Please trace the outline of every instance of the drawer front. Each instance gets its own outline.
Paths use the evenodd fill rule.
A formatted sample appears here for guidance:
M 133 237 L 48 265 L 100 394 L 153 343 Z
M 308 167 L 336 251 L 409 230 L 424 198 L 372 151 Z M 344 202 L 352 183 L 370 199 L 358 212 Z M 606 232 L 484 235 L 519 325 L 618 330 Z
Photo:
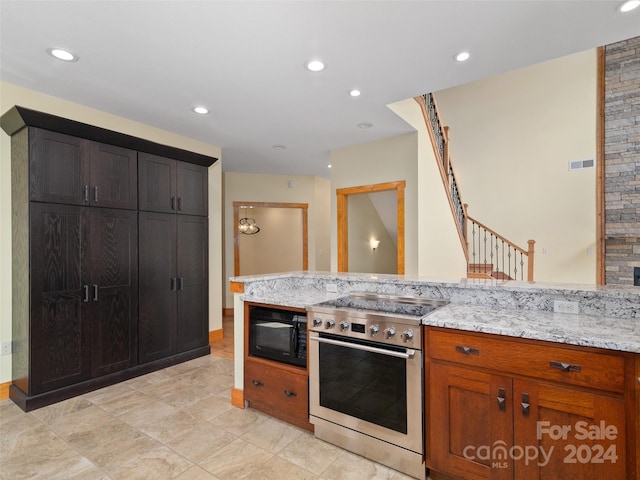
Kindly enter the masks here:
M 460 333 L 429 330 L 427 355 L 431 358 L 482 368 L 553 381 L 620 393 L 624 393 L 624 360 L 623 356 L 587 352 L 551 345 L 545 345 L 523 342 L 515 342 L 484 336 L 477 336 Z
M 245 372 L 244 391 L 246 400 L 264 403 L 295 416 L 308 417 L 308 377 L 304 375 L 299 375 L 283 370 L 248 361 L 245 364 Z

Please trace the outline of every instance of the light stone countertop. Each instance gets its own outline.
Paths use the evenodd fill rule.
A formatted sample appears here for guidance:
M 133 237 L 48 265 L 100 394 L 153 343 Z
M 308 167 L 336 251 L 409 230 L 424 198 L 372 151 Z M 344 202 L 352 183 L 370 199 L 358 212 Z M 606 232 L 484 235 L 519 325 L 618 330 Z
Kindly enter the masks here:
M 501 309 L 476 305 L 448 304 L 423 317 L 423 325 L 434 326 L 473 332 L 494 334 L 559 343 L 629 352 L 640 353 L 640 319 L 627 319 L 536 311 Z
M 402 276 L 319 272 L 290 272 L 279 274 L 245 277 L 233 277 L 229 280 L 244 283 L 246 293 L 240 294 L 243 301 L 301 308 L 346 295 L 351 291 L 362 291 L 448 299 L 451 303 L 425 316 L 422 324 L 447 328 L 621 351 L 640 353 L 640 287 L 610 286 L 462 279 L 458 281 L 433 279 L 411 278 Z M 571 301 L 579 304 L 580 315 L 553 313 L 555 301 Z M 326 292 L 329 285 L 337 288 L 338 292 Z

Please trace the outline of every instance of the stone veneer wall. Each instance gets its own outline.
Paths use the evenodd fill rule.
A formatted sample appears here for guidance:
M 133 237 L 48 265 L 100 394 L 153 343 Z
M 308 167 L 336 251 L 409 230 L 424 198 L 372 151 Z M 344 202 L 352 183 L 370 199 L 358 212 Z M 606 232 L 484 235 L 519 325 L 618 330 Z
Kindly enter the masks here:
M 606 284 L 633 285 L 633 267 L 640 267 L 640 36 L 605 46 L 605 239 Z

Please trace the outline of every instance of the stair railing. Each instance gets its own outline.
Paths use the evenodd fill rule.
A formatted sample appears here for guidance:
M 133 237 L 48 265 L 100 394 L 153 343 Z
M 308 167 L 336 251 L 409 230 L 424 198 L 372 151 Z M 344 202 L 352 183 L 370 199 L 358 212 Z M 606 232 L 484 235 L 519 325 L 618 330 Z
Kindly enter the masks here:
M 468 268 L 467 276 L 472 278 L 525 279 L 525 270 L 527 281 L 533 281 L 534 265 L 534 240 L 528 240 L 528 250 L 523 249 L 473 218 L 469 217 L 467 213 L 468 205 L 462 202 L 459 188 L 449 154 L 449 128 L 442 125 L 436 103 L 433 94 L 429 93 L 415 98 L 422 110 L 449 202 L 453 214 Z M 469 233 L 469 223 L 472 229 Z
M 471 278 L 486 278 L 522 280 L 533 281 L 534 275 L 534 250 L 535 240 L 528 240 L 528 250 L 523 249 L 473 218 L 467 215 L 467 219 L 470 225 L 468 241 L 469 255 L 467 276 Z

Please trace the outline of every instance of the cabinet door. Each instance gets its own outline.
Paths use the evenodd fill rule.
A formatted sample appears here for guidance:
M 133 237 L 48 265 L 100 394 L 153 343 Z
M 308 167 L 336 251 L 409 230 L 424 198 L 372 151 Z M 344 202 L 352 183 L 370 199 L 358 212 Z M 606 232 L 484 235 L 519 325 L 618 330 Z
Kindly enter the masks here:
M 176 162 L 175 160 L 144 153 L 138 153 L 139 197 L 139 209 L 144 211 L 163 212 L 175 212 L 177 208 L 176 181 Z
M 626 478 L 625 465 L 625 417 L 624 402 L 618 399 L 564 387 L 514 380 L 514 418 L 515 444 L 529 449 L 530 453 L 539 455 L 527 463 L 524 458 L 515 462 L 515 476 L 520 480 L 556 479 L 571 480 L 620 479 Z
M 511 479 L 513 475 L 513 466 L 504 453 L 510 449 L 513 441 L 512 404 L 512 382 L 510 378 L 492 375 L 469 369 L 431 362 L 429 374 L 427 437 L 427 456 L 430 460 L 429 467 L 437 472 L 471 480 L 494 479 Z
M 30 200 L 78 205 L 85 205 L 89 186 L 89 142 L 75 137 L 31 127 L 29 131 L 29 168 Z
M 203 346 L 208 344 L 208 219 L 204 217 L 182 215 L 178 217 L 178 237 L 177 256 L 178 264 L 177 268 L 178 280 L 178 351 L 184 351 Z
M 29 395 L 34 395 L 76 383 L 89 378 L 91 369 L 89 344 L 90 336 L 87 313 L 88 299 L 84 288 L 86 273 L 83 269 L 86 239 L 87 209 L 83 207 L 53 204 L 31 203 L 30 210 L 31 243 L 30 248 L 31 279 L 30 283 L 31 323 L 30 327 L 31 343 L 31 374 Z
M 177 207 L 178 213 L 207 216 L 208 208 L 208 169 L 202 166 L 181 162 L 177 162 Z
M 136 211 L 108 209 L 91 209 L 90 248 L 90 314 L 92 329 L 92 375 L 97 376 L 131 367 L 137 364 L 138 274 L 138 220 Z
M 176 248 L 176 215 L 140 212 L 139 217 L 139 336 L 139 362 L 143 363 L 165 357 L 177 351 L 176 319 L 177 315 Z
M 96 206 L 137 210 L 138 197 L 137 192 L 137 152 L 122 148 L 95 142 L 91 142 L 91 151 L 89 205 Z

